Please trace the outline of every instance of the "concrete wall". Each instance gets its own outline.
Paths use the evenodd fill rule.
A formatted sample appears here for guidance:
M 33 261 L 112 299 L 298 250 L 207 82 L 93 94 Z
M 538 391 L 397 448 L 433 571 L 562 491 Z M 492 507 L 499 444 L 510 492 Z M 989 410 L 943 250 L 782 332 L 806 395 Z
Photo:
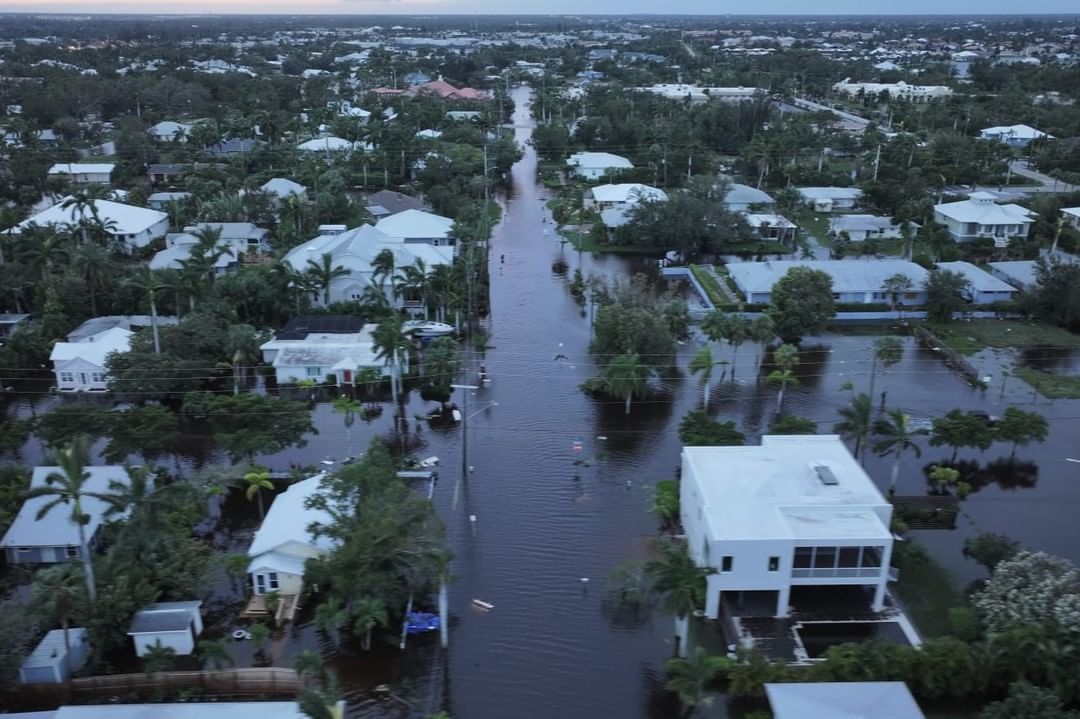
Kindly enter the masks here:
M 137 656 L 141 657 L 145 656 L 149 649 L 159 640 L 164 647 L 171 647 L 178 656 L 190 655 L 194 652 L 195 640 L 190 627 L 187 631 L 179 632 L 168 632 L 141 634 L 132 636 Z

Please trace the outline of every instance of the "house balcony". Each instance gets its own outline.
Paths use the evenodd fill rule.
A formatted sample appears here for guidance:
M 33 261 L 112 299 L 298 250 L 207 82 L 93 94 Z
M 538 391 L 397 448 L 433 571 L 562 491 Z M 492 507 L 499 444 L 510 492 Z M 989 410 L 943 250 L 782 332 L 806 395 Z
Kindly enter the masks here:
M 831 567 L 829 568 L 805 568 L 792 570 L 792 579 L 819 579 L 850 578 L 879 578 L 882 572 L 880 567 Z

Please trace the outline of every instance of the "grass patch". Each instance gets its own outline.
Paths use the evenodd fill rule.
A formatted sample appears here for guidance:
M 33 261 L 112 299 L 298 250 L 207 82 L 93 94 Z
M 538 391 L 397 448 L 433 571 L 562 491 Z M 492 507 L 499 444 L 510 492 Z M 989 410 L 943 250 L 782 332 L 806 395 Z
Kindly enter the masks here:
M 560 230 L 559 235 L 580 251 L 603 253 L 648 255 L 659 256 L 665 254 L 665 249 L 661 247 L 646 247 L 602 244 L 597 242 L 589 236 L 576 231 Z
M 728 298 L 721 288 L 715 275 L 707 270 L 706 268 L 698 265 L 691 265 L 690 270 L 694 276 L 702 286 L 714 306 L 720 306 L 729 304 Z
M 1013 370 L 1013 374 L 1023 380 L 1044 397 L 1048 399 L 1080 399 L 1080 377 L 1076 376 L 1060 375 L 1025 367 L 1018 367 Z
M 971 355 L 987 347 L 1006 349 L 1013 348 L 1027 348 L 1048 346 L 1065 347 L 1080 347 L 1080 337 L 1061 328 L 1045 324 L 1012 320 L 982 319 L 941 324 L 927 323 L 926 326 L 947 346 L 960 354 Z
M 819 245 L 829 248 L 832 248 L 832 238 L 829 237 L 829 220 L 827 216 L 815 212 L 809 209 L 804 208 L 797 215 L 794 221 L 803 231 L 811 235 L 817 240 Z
M 955 585 L 952 576 L 926 552 L 923 547 L 909 539 L 894 545 L 893 563 L 899 570 L 899 579 L 894 585 L 894 590 L 906 609 L 909 616 L 924 637 L 942 636 L 952 633 L 948 614 L 951 608 L 964 606 L 966 601 L 962 593 Z

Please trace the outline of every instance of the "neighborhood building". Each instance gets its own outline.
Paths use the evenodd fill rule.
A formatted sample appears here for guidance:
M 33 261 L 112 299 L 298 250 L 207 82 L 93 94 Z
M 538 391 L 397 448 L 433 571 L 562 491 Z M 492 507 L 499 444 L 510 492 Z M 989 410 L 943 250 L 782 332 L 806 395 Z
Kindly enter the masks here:
M 734 212 L 749 212 L 752 208 L 764 211 L 771 211 L 775 205 L 775 199 L 767 193 L 751 186 L 739 183 L 733 183 L 729 188 L 724 198 L 724 204 L 727 209 Z
M 580 152 L 570 156 L 567 161 L 567 166 L 578 175 L 588 180 L 600 180 L 604 175 L 615 174 L 624 170 L 633 169 L 633 164 L 626 157 L 604 152 Z
M 762 262 L 748 262 L 732 263 L 727 266 L 731 278 L 750 304 L 767 304 L 771 302 L 772 287 L 793 267 L 807 267 L 825 272 L 832 278 L 834 299 L 839 303 L 862 304 L 879 304 L 892 302 L 892 297 L 883 288 L 885 280 L 896 275 L 902 275 L 911 280 L 912 289 L 896 298 L 899 305 L 920 305 L 925 303 L 926 295 L 923 284 L 929 273 L 917 263 L 901 260 L 852 259 L 848 260 L 777 260 Z
M 65 562 L 80 557 L 79 527 L 73 520 L 70 505 L 61 505 L 38 518 L 38 512 L 52 500 L 49 496 L 27 498 L 0 543 L 9 564 L 41 564 Z M 99 532 L 105 521 L 105 513 L 110 505 L 92 495 L 111 493 L 110 484 L 128 485 L 130 481 L 127 470 L 120 466 L 86 466 L 83 471 L 87 474 L 83 487 L 85 494 L 80 505 L 84 516 L 83 531 L 89 549 L 92 553 L 99 540 Z M 49 487 L 48 477 L 63 472 L 58 466 L 36 466 L 32 472 L 30 488 Z
M 182 202 L 191 197 L 191 193 L 187 192 L 156 192 L 149 195 L 147 199 L 148 206 L 152 209 L 160 211 L 168 211 L 169 203 L 178 202 Z
M 651 86 L 630 88 L 635 91 L 652 93 L 671 100 L 688 101 L 692 104 L 699 104 L 711 101 L 738 102 L 750 101 L 760 94 L 767 94 L 766 90 L 761 88 L 736 86 L 730 87 L 707 87 L 685 84 L 655 84 Z
M 1036 267 L 1036 262 L 1032 260 L 1011 261 L 989 262 L 990 273 L 1019 290 L 1024 291 L 1034 288 L 1037 284 Z
M 214 267 L 217 274 L 221 274 L 238 269 L 241 260 L 248 256 L 261 256 L 269 253 L 271 249 L 267 239 L 270 231 L 245 222 L 230 222 L 226 223 L 198 223 L 184 228 L 183 232 L 165 235 L 166 249 L 156 253 L 149 263 L 150 270 L 182 269 L 182 262 L 189 259 L 193 250 L 201 242 L 196 233 L 208 230 L 220 229 L 220 236 L 216 246 L 220 253 L 215 261 Z
M 811 207 L 817 212 L 832 212 L 843 209 L 851 209 L 855 207 L 862 195 L 862 191 L 858 188 L 846 187 L 797 187 L 796 189 L 803 198 L 803 202 Z
M 602 184 L 586 190 L 584 200 L 585 207 L 599 210 L 616 209 L 627 209 L 643 201 L 666 201 L 669 196 L 661 189 L 638 183 Z
M 857 587 L 866 591 L 867 604 L 875 612 L 884 608 L 893 540 L 890 524 L 892 508 L 837 435 L 762 436 L 761 446 L 683 447 L 680 497 L 681 515 L 691 557 L 700 566 L 717 570 L 707 578 L 706 617 L 732 616 L 737 606 L 757 605 L 765 616 L 787 617 L 802 587 Z
M 900 99 L 915 102 L 926 102 L 951 96 L 954 92 L 950 87 L 941 85 L 910 85 L 903 81 L 899 81 L 895 83 L 855 82 L 846 79 L 833 85 L 834 91 L 846 94 L 852 97 L 866 97 L 875 99 L 884 93 L 888 95 L 890 99 Z
M 451 258 L 455 255 L 456 240 L 453 235 L 454 219 L 421 210 L 409 209 L 381 219 L 376 223 L 375 228 L 381 232 L 392 237 L 401 238 L 406 245 L 421 244 L 445 248 Z
M 24 313 L 0 313 L 0 345 L 20 327 L 28 323 L 31 315 Z
M 1024 124 L 1017 124 L 1009 126 L 998 126 L 985 128 L 980 131 L 980 139 L 1001 142 L 1013 147 L 1025 147 L 1033 141 L 1041 139 L 1053 139 L 1051 135 Z
M 166 213 L 107 200 L 92 200 L 98 217 L 103 224 L 108 235 L 129 249 L 144 247 L 167 233 L 170 219 Z M 15 226 L 11 231 L 17 234 L 30 225 L 45 226 L 77 226 L 82 222 L 94 222 L 90 208 L 80 209 L 74 204 L 65 205 L 71 198 L 65 197 L 51 207 L 34 215 Z
M 75 342 L 58 342 L 54 344 L 49 358 L 53 364 L 58 390 L 62 392 L 107 392 L 109 378 L 106 363 L 108 356 L 115 352 L 128 352 L 134 333 L 121 327 L 114 327 L 95 334 L 88 335 Z
M 275 197 L 278 202 L 283 202 L 292 196 L 296 196 L 301 200 L 306 200 L 306 193 L 307 189 L 305 186 L 288 179 L 275 177 L 269 180 L 261 186 L 261 190 Z
M 894 222 L 890 217 L 860 214 L 845 214 L 830 218 L 830 234 L 836 236 L 843 232 L 847 233 L 849 240 L 853 242 L 861 242 L 871 239 L 900 239 L 903 235 L 903 228 L 902 224 Z M 910 231 L 914 234 L 919 229 L 919 225 L 910 222 Z
M 435 80 L 413 85 L 400 93 L 406 96 L 428 95 L 438 97 L 445 100 L 485 100 L 490 99 L 490 95 L 487 91 L 466 87 L 459 88 L 445 81 L 441 77 Z
M 992 238 L 998 247 L 1005 247 L 1011 237 L 1026 238 L 1037 214 L 1015 203 L 997 204 L 993 195 L 982 191 L 971 193 L 967 200 L 934 205 L 934 221 L 946 226 L 951 237 L 957 241 L 966 241 L 981 238 Z
M 1064 208 L 1061 210 L 1063 223 L 1075 229 L 1080 230 L 1080 207 L 1072 207 L 1068 208 Z
M 969 287 L 965 294 L 965 299 L 973 304 L 988 304 L 1012 300 L 1018 292 L 1017 288 L 977 266 L 966 261 L 954 261 L 937 263 L 937 269 L 950 271 L 963 275 L 970 283 Z
M 116 165 L 109 163 L 58 163 L 51 166 L 48 171 L 48 177 L 67 177 L 73 184 L 110 184 L 112 171 Z
M 409 210 L 427 211 L 427 207 L 422 201 L 414 197 L 392 190 L 381 190 L 367 196 L 367 209 L 370 215 L 377 221 L 389 216 Z
M 155 186 L 172 185 L 178 183 L 189 169 L 189 165 L 177 163 L 156 163 L 147 165 L 146 173 L 151 184 Z
M 82 342 L 93 336 L 117 327 L 134 332 L 143 329 L 151 327 L 154 319 L 149 315 L 113 315 L 111 316 L 101 316 L 88 319 L 69 333 L 66 338 L 69 343 Z M 174 326 L 178 324 L 178 318 L 174 316 L 157 315 L 157 323 L 159 328 L 165 326 Z
M 884 719 L 925 719 L 925 716 L 905 683 L 897 681 L 881 682 L 821 682 L 765 683 L 764 687 L 774 719 L 859 719 L 863 718 Z
M 21 684 L 61 684 L 68 680 L 72 672 L 77 671 L 84 666 L 90 654 L 88 631 L 82 627 L 69 627 L 66 642 L 64 629 L 53 629 L 48 632 L 24 660 L 19 671 L 19 680 Z M 70 655 L 67 649 L 70 643 Z
M 756 239 L 779 242 L 788 245 L 794 245 L 798 227 L 780 214 L 748 213 L 743 215 L 753 234 Z
M 136 612 L 127 633 L 132 639 L 137 656 L 144 657 L 150 649 L 158 645 L 173 649 L 176 655 L 181 656 L 193 654 L 196 641 L 203 629 L 201 611 L 202 601 L 160 602 L 149 605 Z
M 254 594 L 261 595 L 271 592 L 278 592 L 283 596 L 298 596 L 303 588 L 304 565 L 306 560 L 324 555 L 333 548 L 332 540 L 326 536 L 314 537 L 310 531 L 312 523 L 330 524 L 332 518 L 325 510 L 307 507 L 308 500 L 316 494 L 325 475 L 321 473 L 294 484 L 275 498 L 254 537 L 248 552 L 250 559 L 248 570 Z
M 265 143 L 251 138 L 231 138 L 222 140 L 207 148 L 207 152 L 212 155 L 223 158 L 234 157 L 252 153 L 261 147 Z
M 194 125 L 187 123 L 181 123 L 173 121 L 161 121 L 150 127 L 148 131 L 151 136 L 156 140 L 164 142 L 178 141 L 181 142 L 185 141 L 191 130 Z
M 372 337 L 377 325 L 370 324 L 353 333 L 327 332 L 308 332 L 302 338 L 294 339 L 277 338 L 263 344 L 260 348 L 266 361 L 274 367 L 276 379 L 279 384 L 307 381 L 321 382 L 330 374 L 340 386 L 352 385 L 360 371 L 374 368 L 384 375 L 389 373 L 389 368 L 377 355 Z

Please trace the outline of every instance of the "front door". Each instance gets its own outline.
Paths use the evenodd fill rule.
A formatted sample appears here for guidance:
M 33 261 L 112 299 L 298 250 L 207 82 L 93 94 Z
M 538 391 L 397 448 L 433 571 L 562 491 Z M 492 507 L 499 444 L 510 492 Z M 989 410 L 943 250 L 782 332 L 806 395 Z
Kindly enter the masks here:
M 352 372 L 349 370 L 343 370 L 343 383 L 352 383 Z
M 264 594 L 266 591 L 266 580 L 265 575 L 260 573 L 255 575 L 256 590 L 256 594 Z

